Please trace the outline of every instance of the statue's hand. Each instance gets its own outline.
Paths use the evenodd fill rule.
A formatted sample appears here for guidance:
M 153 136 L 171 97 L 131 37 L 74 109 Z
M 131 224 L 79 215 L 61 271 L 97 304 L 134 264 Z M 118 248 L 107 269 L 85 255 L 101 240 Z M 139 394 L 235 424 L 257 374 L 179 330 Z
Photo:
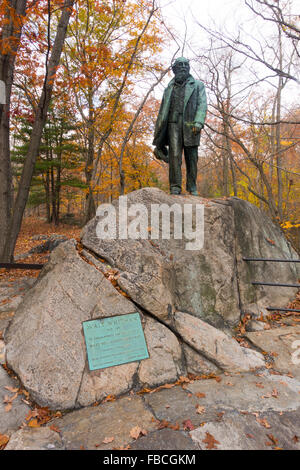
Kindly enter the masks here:
M 192 130 L 194 134 L 195 135 L 199 133 L 200 133 L 200 132 L 203 127 L 204 126 L 200 123 L 194 123 L 192 129 Z
M 163 161 L 167 163 L 169 163 L 168 152 L 167 146 L 166 148 L 165 146 L 161 148 L 159 147 L 155 147 L 154 152 L 153 152 L 156 158 Z

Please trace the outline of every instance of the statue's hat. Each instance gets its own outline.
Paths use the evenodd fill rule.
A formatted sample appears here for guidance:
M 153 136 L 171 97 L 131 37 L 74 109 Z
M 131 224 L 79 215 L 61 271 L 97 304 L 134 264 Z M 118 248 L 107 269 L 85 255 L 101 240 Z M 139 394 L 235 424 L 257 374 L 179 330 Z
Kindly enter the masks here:
M 173 62 L 172 66 L 174 67 L 178 62 L 187 62 L 189 65 L 189 60 L 187 58 L 183 57 L 178 57 L 180 58 L 175 58 L 177 59 Z

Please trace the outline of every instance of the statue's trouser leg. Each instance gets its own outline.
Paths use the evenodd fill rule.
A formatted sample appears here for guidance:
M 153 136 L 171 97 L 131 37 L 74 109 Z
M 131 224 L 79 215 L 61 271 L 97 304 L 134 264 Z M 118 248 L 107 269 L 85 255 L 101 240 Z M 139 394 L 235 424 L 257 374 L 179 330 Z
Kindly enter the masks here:
M 182 123 L 180 119 L 178 123 L 168 123 L 169 145 L 169 176 L 170 190 L 177 190 L 181 192 L 182 181 L 181 168 L 182 162 L 183 140 Z
M 198 146 L 194 146 L 192 147 L 184 147 L 184 151 L 186 166 L 187 173 L 186 184 L 186 188 L 188 192 L 196 191 L 197 189 L 197 174 L 198 152 Z

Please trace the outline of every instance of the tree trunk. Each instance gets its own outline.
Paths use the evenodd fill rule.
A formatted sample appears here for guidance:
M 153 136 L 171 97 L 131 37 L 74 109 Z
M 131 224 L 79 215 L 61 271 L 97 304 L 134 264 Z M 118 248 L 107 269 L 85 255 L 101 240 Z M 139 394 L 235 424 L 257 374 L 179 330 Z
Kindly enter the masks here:
M 2 33 L 0 36 L 0 80 L 4 83 L 5 95 L 5 103 L 0 103 L 0 219 L 1 223 L 0 238 L 0 260 L 4 257 L 5 241 L 8 237 L 12 211 L 13 197 L 13 190 L 11 166 L 10 153 L 10 119 L 9 115 L 10 111 L 10 104 L 15 62 L 16 56 L 20 41 L 23 22 L 24 20 L 27 0 L 8 0 L 8 5 L 5 18 L 7 24 L 3 25 Z
M 36 160 L 39 150 L 43 129 L 46 121 L 48 109 L 52 93 L 56 71 L 59 64 L 60 59 L 74 0 L 65 0 L 58 26 L 56 35 L 44 82 L 43 89 L 37 109 L 34 122 L 28 150 L 23 168 L 16 199 L 13 210 L 13 214 L 6 239 L 4 251 L 2 258 L 5 262 L 13 260 L 13 255 L 15 246 L 20 229 L 24 212 L 28 198 L 31 182 Z
M 93 177 L 94 152 L 95 130 L 95 118 L 93 108 L 93 90 L 89 86 L 89 117 L 87 125 L 88 125 L 88 144 L 86 165 L 85 172 L 86 177 L 86 181 L 88 188 L 88 192 L 86 201 L 85 218 L 85 224 L 89 222 L 95 215 L 96 211 L 93 193 L 92 183 Z

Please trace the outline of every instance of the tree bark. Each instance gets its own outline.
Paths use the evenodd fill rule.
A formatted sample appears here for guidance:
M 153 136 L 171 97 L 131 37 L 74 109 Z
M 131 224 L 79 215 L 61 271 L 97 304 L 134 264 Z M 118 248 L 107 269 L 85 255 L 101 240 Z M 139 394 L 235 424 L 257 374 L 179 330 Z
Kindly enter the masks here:
M 1 223 L 0 238 L 0 260 L 5 246 L 5 241 L 8 235 L 12 212 L 13 194 L 13 189 L 10 154 L 10 102 L 16 56 L 20 41 L 23 22 L 25 17 L 26 7 L 27 0 L 7 0 L 8 5 L 4 19 L 7 20 L 7 24 L 3 26 L 2 32 L 0 36 L 0 80 L 5 84 L 5 103 L 0 103 L 0 219 Z

